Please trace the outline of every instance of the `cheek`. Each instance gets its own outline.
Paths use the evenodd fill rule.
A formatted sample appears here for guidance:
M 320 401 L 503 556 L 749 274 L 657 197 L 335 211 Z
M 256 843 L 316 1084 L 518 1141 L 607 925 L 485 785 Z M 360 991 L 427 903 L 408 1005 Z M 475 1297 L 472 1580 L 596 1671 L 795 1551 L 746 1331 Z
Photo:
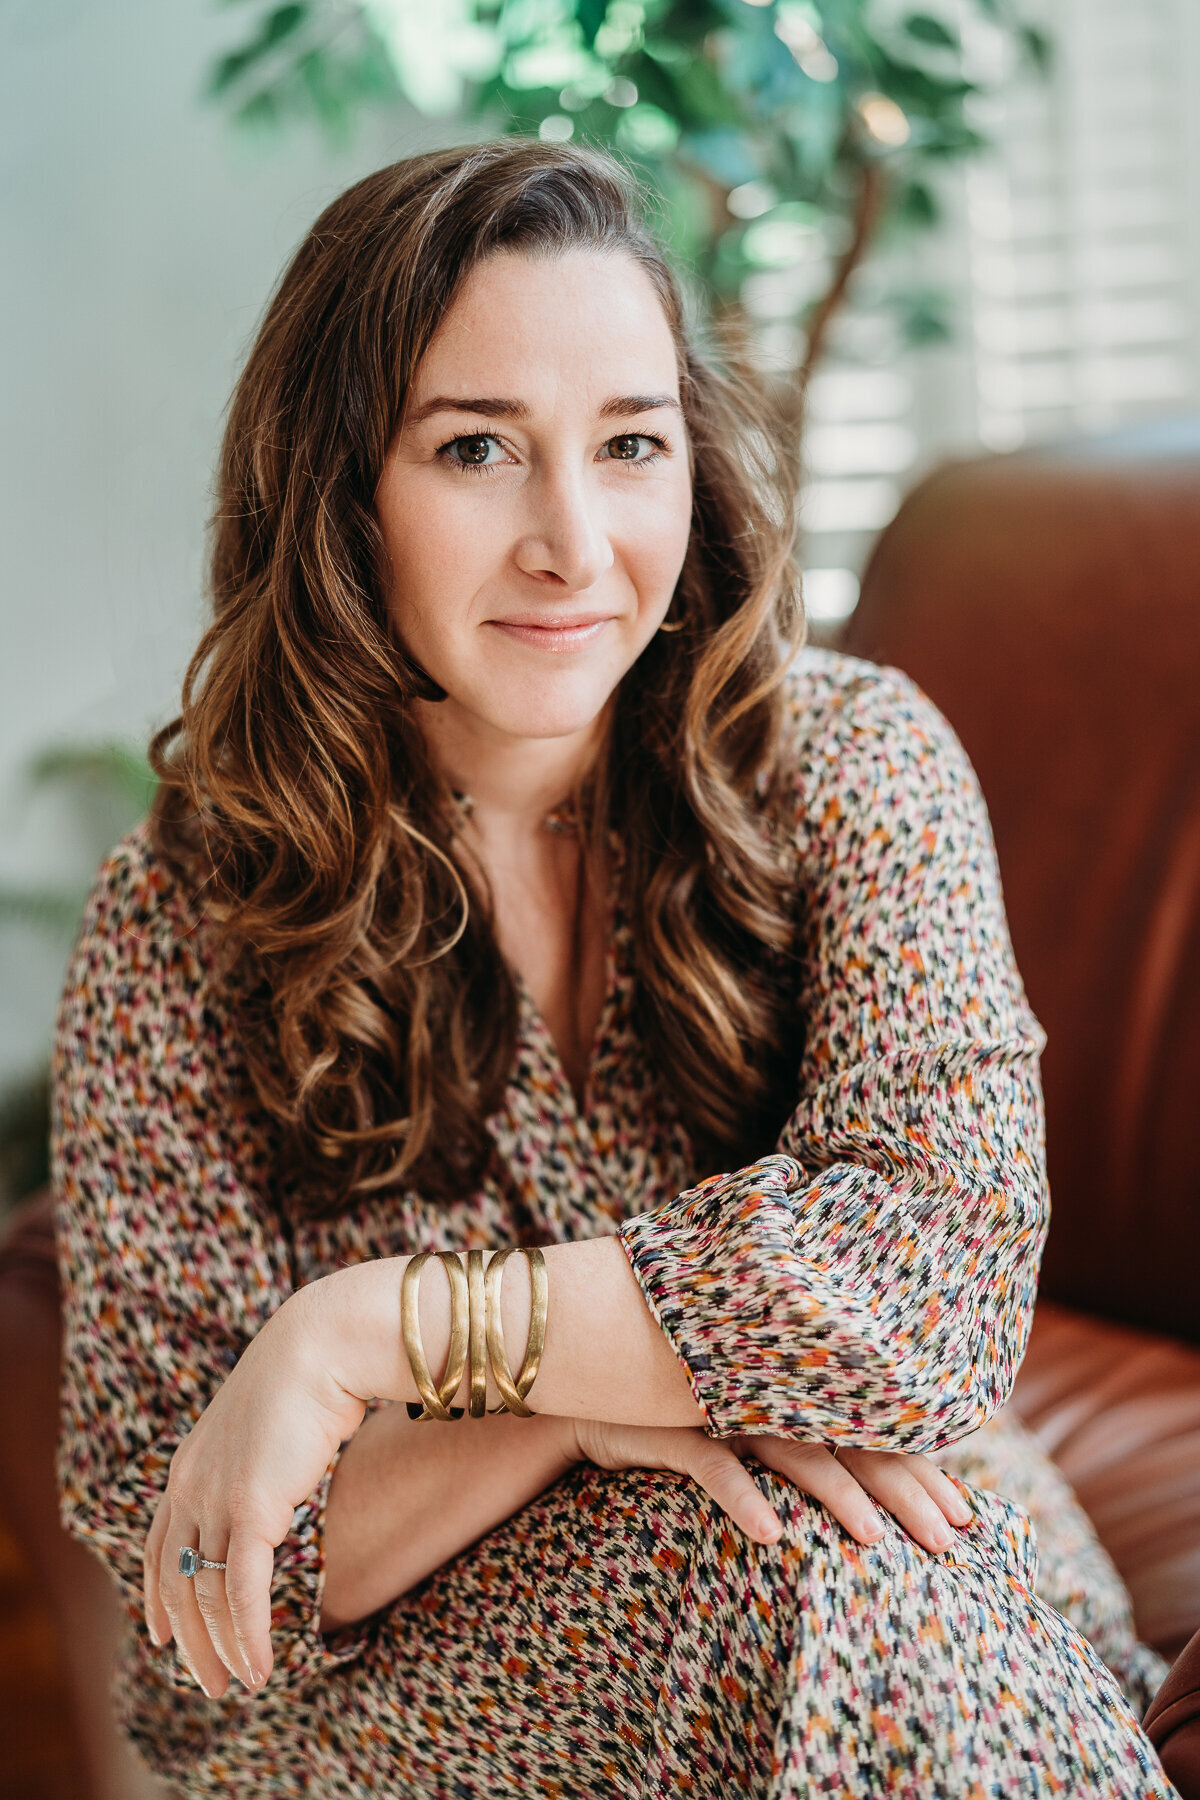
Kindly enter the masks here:
M 380 520 L 389 559 L 388 610 L 395 626 L 413 648 L 417 639 L 438 638 L 451 628 L 482 579 L 494 540 L 475 510 L 438 484 L 430 484 L 428 490 L 412 492 L 381 509 Z
M 657 604 L 660 610 L 664 608 L 674 590 L 687 550 L 691 529 L 691 492 L 689 487 L 671 495 L 665 505 L 662 497 L 644 509 L 632 526 L 626 540 L 626 562 L 644 605 Z

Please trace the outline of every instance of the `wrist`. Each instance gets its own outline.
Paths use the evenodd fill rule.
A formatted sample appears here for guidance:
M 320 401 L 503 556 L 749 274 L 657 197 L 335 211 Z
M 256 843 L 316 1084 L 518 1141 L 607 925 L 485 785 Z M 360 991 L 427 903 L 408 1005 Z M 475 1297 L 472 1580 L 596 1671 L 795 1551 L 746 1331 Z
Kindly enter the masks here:
M 310 1353 L 320 1358 L 331 1382 L 364 1402 L 378 1398 L 392 1401 L 414 1397 L 415 1392 L 401 1343 L 399 1297 L 406 1257 L 374 1260 L 339 1270 L 299 1290 L 286 1305 L 298 1307 Z
M 361 1400 L 415 1401 L 420 1398 L 404 1346 L 401 1318 L 401 1288 L 409 1256 L 374 1260 L 339 1270 L 301 1290 L 292 1298 L 303 1310 L 305 1328 L 333 1383 Z M 424 1266 L 419 1285 L 419 1331 L 426 1358 L 435 1386 L 444 1372 L 450 1341 L 451 1301 L 445 1272 L 434 1260 Z M 501 1332 L 514 1374 L 522 1362 L 530 1328 L 531 1290 L 528 1265 L 524 1257 L 514 1257 L 505 1265 L 500 1291 Z M 502 1401 L 488 1359 L 486 1404 L 490 1411 Z M 452 1405 L 467 1405 L 469 1373 L 465 1371 Z M 528 1402 L 536 1414 L 536 1384 Z M 484 1252 L 485 1269 L 494 1252 Z M 466 1253 L 459 1254 L 465 1270 Z
M 578 1421 L 559 1415 L 542 1414 L 534 1420 L 522 1422 L 531 1425 L 536 1423 L 545 1429 L 550 1443 L 562 1462 L 564 1470 L 585 1459 L 579 1442 Z

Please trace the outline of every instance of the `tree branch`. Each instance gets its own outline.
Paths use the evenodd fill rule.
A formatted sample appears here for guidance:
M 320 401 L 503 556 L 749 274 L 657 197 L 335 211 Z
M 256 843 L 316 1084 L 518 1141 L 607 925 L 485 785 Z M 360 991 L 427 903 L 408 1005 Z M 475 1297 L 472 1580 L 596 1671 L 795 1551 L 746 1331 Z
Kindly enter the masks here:
M 860 180 L 853 213 L 851 239 L 836 266 L 832 281 L 815 307 L 808 325 L 805 356 L 791 384 L 786 410 L 790 416 L 789 422 L 798 428 L 802 422 L 809 382 L 823 355 L 832 321 L 844 302 L 851 279 L 867 253 L 882 213 L 886 192 L 886 176 L 882 163 L 874 158 L 860 164 Z

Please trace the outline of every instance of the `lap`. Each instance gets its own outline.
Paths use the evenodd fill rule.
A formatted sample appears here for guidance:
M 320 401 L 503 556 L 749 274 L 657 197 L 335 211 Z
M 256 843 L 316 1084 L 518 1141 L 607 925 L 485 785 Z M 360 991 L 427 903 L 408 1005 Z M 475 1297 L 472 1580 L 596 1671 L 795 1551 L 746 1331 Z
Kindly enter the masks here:
M 687 1478 L 643 1470 L 610 1474 L 584 1465 L 382 1617 L 370 1657 L 330 1689 L 320 1732 L 329 1749 L 321 1792 L 359 1795 L 357 1745 L 390 1743 L 390 1793 L 472 1800 L 506 1794 L 619 1796 L 756 1794 L 776 1800 L 822 1791 L 962 1797 L 963 1770 L 973 1771 L 989 1795 L 1148 1796 L 1171 1793 L 1114 1682 L 1082 1637 L 1034 1592 L 1038 1557 L 1029 1515 L 1014 1502 L 968 1487 L 977 1516 L 948 1553 L 927 1553 L 891 1520 L 879 1545 L 860 1547 L 820 1505 L 756 1464 L 752 1466 L 786 1522 L 779 1544 L 759 1547 L 731 1528 Z
M 597 1796 L 632 1794 L 649 1750 L 659 1690 L 699 1522 L 686 1478 L 649 1471 L 605 1472 L 581 1465 L 506 1524 L 395 1604 L 381 1621 L 368 1667 L 349 1674 L 335 1705 L 344 1731 L 390 1729 L 398 1714 L 406 1721 L 400 1771 L 409 1785 L 392 1788 L 397 1795 L 533 1795 L 577 1792 Z M 359 1792 L 334 1771 L 333 1792 Z
M 1137 1638 L 1131 1599 L 1117 1569 L 1062 1472 L 1007 1406 L 965 1439 L 937 1453 L 933 1460 L 964 1483 L 1015 1501 L 1033 1522 L 1037 1544 L 1036 1594 L 1064 1616 L 1084 1635 L 1116 1678 L 1139 1718 L 1168 1672 L 1165 1661 Z

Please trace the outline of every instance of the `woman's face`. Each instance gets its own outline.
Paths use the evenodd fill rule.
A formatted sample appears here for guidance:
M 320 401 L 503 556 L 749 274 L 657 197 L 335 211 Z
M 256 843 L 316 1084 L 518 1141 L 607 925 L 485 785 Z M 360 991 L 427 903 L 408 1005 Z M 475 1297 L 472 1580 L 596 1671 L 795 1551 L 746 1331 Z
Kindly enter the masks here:
M 623 253 L 573 253 L 545 259 L 498 253 L 472 272 L 419 364 L 408 397 L 406 421 L 391 448 L 375 499 L 391 566 L 389 602 L 396 629 L 410 653 L 447 692 L 438 722 L 490 742 L 585 734 L 664 619 L 684 559 L 691 513 L 691 484 L 673 337 L 655 289 L 638 262 Z

